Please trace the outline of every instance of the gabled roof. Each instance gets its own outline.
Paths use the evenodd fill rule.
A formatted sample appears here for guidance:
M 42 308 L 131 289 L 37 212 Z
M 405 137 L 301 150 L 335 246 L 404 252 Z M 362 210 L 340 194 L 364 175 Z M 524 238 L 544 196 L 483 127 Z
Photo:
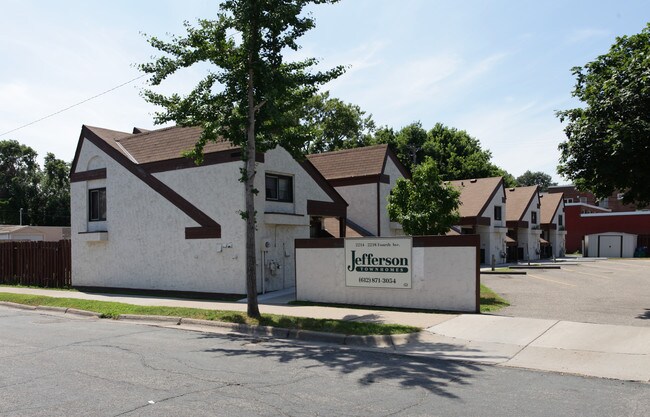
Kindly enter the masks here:
M 563 193 L 540 193 L 541 212 L 540 221 L 541 224 L 549 224 L 553 223 L 553 219 L 563 201 Z
M 459 213 L 461 218 L 468 217 L 481 217 L 494 196 L 502 187 L 503 181 L 502 177 L 489 177 L 491 178 L 472 179 L 449 181 L 450 184 L 461 191 Z
M 315 166 L 328 181 L 334 180 L 358 178 L 362 177 L 381 176 L 384 172 L 385 165 L 387 158 L 391 158 L 405 177 L 409 176 L 407 171 L 394 154 L 386 144 L 377 145 L 316 154 L 307 155 L 308 160 Z
M 526 187 L 519 187 L 506 189 L 506 221 L 522 221 L 525 214 L 538 192 L 538 186 L 528 186 Z
M 180 127 L 176 126 L 150 131 L 139 129 L 133 129 L 141 133 L 128 133 L 87 126 L 92 131 L 102 139 L 138 164 L 143 164 L 181 158 L 183 153 L 193 149 L 201 134 L 202 129 L 198 127 Z M 218 142 L 208 142 L 204 148 L 204 153 L 207 154 L 229 150 L 238 148 L 225 140 Z

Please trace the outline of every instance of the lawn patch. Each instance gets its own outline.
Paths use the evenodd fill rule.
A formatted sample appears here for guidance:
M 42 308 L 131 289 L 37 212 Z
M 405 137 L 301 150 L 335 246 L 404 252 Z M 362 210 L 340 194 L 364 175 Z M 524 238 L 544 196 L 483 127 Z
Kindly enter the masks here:
M 480 308 L 481 313 L 490 313 L 495 312 L 501 309 L 510 305 L 508 302 L 492 290 L 481 283 L 480 290 L 480 301 L 481 305 Z
M 242 312 L 178 307 L 152 306 L 143 306 L 123 303 L 69 298 L 59 298 L 35 295 L 4 293 L 0 292 L 0 301 L 5 301 L 34 306 L 49 306 L 64 307 L 97 312 L 106 318 L 116 318 L 123 314 L 169 316 L 254 325 L 260 325 L 299 330 L 307 330 L 355 335 L 385 335 L 411 333 L 421 331 L 418 327 L 395 324 L 366 323 L 353 321 L 308 318 L 268 314 L 263 314 L 260 320 L 252 319 Z

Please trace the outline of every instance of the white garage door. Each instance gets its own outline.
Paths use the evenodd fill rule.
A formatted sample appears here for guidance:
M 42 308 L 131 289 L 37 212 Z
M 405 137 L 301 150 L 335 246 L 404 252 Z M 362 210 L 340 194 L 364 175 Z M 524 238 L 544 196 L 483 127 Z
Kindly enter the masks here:
M 619 258 L 621 257 L 622 243 L 622 239 L 623 239 L 621 235 L 600 235 L 599 238 L 599 252 L 598 256 L 602 257 Z

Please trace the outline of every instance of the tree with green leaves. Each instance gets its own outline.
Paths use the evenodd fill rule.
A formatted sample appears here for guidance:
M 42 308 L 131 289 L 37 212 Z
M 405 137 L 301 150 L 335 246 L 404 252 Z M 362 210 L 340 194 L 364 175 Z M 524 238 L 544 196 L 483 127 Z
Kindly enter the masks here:
M 575 183 L 578 188 L 591 191 L 599 198 L 606 198 L 616 191 L 623 192 L 623 202 L 644 206 L 650 204 L 650 166 L 648 160 L 650 146 L 650 23 L 639 34 L 619 37 L 607 53 L 581 67 L 574 67 L 572 71 L 577 80 L 572 95 L 584 103 L 582 107 L 561 111 L 556 113 L 562 122 L 567 122 L 565 129 L 567 140 L 559 145 L 561 153 L 558 172 Z
M 549 187 L 557 185 L 557 183 L 553 182 L 550 175 L 540 171 L 534 172 L 528 170 L 523 174 L 516 178 L 517 184 L 519 186 L 532 186 L 536 185 L 539 186 L 541 191 L 547 191 Z
M 428 132 L 423 128 L 420 122 L 414 122 L 395 132 L 392 128 L 384 127 L 377 130 L 372 143 L 388 143 L 396 153 L 401 162 L 411 170 L 421 163 L 425 158 L 430 157 L 437 163 L 440 176 L 445 181 L 464 179 L 502 176 L 507 186 L 515 186 L 516 182 L 513 176 L 491 162 L 492 155 L 490 151 L 482 149 L 479 141 L 471 136 L 467 132 L 438 123 Z
M 70 226 L 70 183 L 69 179 L 70 169 L 70 164 L 62 160 L 58 159 L 51 153 L 47 153 L 44 163 L 39 195 L 40 204 L 40 208 L 36 211 L 40 214 L 38 223 L 42 225 L 61 226 Z
M 442 181 L 438 171 L 437 163 L 428 156 L 423 162 L 416 166 L 413 171 L 411 180 L 401 178 L 397 180 L 396 184 L 388 198 L 387 210 L 391 219 L 400 223 L 406 235 L 436 235 L 445 234 L 453 225 L 458 223 L 459 217 L 458 210 L 459 206 L 460 191 Z
M 371 115 L 367 115 L 359 106 L 345 102 L 336 98 L 330 98 L 329 91 L 315 95 L 307 104 L 307 116 L 304 122 L 309 129 L 310 139 L 305 145 L 305 153 L 319 153 L 365 146 L 369 144 L 375 126 Z
M 185 22 L 187 34 L 167 42 L 154 37 L 148 39 L 150 44 L 165 54 L 152 62 L 140 65 L 140 69 L 151 76 L 150 83 L 155 86 L 177 71 L 199 63 L 207 63 L 212 68 L 188 95 L 173 94 L 168 96 L 149 90 L 144 92 L 145 100 L 164 108 L 154 116 L 157 124 L 173 121 L 179 126 L 200 126 L 204 130 L 191 155 L 199 164 L 202 159 L 203 147 L 209 141 L 217 141 L 223 138 L 242 148 L 241 180 L 245 189 L 245 209 L 241 214 L 246 223 L 246 276 L 249 317 L 260 317 L 257 295 L 254 198 L 258 191 L 254 186 L 256 172 L 255 155 L 280 145 L 295 156 L 299 155 L 306 139 L 307 128 L 301 123 L 308 101 L 316 94 L 319 87 L 343 73 L 343 67 L 321 72 L 310 72 L 317 62 L 314 58 L 293 62 L 284 62 L 283 51 L 299 49 L 297 40 L 315 25 L 313 19 L 302 11 L 310 4 L 333 3 L 337 0 L 227 0 L 222 2 L 217 20 L 199 20 L 196 28 Z
M 33 224 L 37 222 L 38 218 L 37 210 L 38 206 L 35 202 L 38 197 L 41 174 L 39 165 L 36 160 L 37 154 L 35 150 L 14 140 L 0 141 L 0 224 L 20 224 L 22 210 L 22 224 Z

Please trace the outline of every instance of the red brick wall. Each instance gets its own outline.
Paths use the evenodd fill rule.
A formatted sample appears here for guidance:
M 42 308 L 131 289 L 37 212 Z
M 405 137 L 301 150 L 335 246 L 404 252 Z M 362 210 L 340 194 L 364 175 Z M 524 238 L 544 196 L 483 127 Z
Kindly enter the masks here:
M 585 235 L 609 232 L 621 232 L 639 235 L 650 235 L 650 211 L 632 215 L 618 214 L 620 215 L 613 214 L 594 217 L 581 217 L 580 215 L 583 208 L 580 204 L 573 206 L 566 206 L 564 210 L 567 234 L 566 237 L 566 253 L 573 253 L 577 251 L 581 251 L 581 243 Z

